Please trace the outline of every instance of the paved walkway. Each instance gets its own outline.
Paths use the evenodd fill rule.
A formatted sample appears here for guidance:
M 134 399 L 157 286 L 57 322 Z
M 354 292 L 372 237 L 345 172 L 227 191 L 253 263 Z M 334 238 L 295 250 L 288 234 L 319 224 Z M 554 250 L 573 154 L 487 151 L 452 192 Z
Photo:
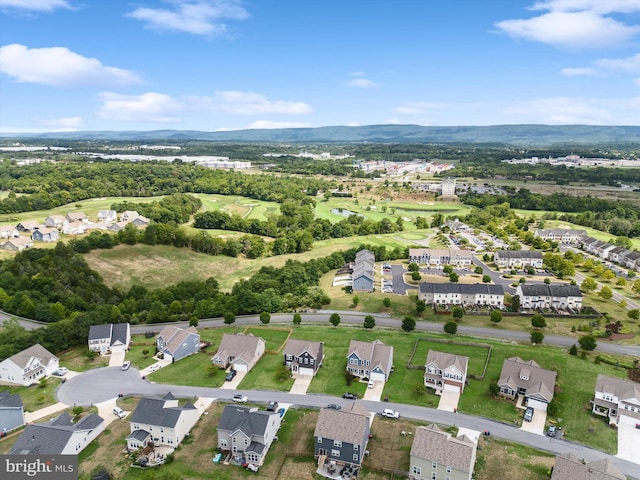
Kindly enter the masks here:
M 308 375 L 300 375 L 295 378 L 294 383 L 289 392 L 289 393 L 305 395 L 312 380 L 314 376 Z
M 38 420 L 61 412 L 70 406 L 60 402 L 53 405 L 48 406 L 34 412 L 26 412 L 24 415 L 25 419 L 25 423 L 32 423 Z
M 165 359 L 156 359 L 157 361 L 153 364 L 146 368 L 142 370 L 140 370 L 140 375 L 144 377 L 152 373 L 158 369 L 166 366 L 171 364 L 171 360 Z M 154 366 L 157 365 L 157 367 Z

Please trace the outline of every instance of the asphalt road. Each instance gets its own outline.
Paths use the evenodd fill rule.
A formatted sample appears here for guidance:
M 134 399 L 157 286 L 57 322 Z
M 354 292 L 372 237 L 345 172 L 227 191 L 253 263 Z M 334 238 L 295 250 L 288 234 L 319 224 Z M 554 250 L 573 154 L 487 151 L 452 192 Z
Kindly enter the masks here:
M 70 379 L 60 386 L 57 393 L 58 400 L 69 405 L 79 405 L 88 406 L 112 399 L 120 394 L 126 395 L 157 396 L 172 392 L 175 396 L 185 398 L 194 397 L 208 397 L 223 401 L 231 401 L 232 396 L 237 393 L 246 394 L 252 403 L 266 403 L 272 400 L 283 403 L 307 407 L 323 407 L 330 403 L 337 403 L 343 405 L 349 401 L 330 396 L 317 394 L 299 395 L 284 392 L 260 391 L 225 390 L 216 388 L 196 387 L 157 384 L 141 379 L 137 370 L 132 368 L 124 372 L 117 367 L 105 367 L 85 372 Z M 640 480 L 640 465 L 626 461 L 593 449 L 559 439 L 555 439 L 522 431 L 516 426 L 505 424 L 489 419 L 411 405 L 363 401 L 363 405 L 372 412 L 379 412 L 384 408 L 391 408 L 398 411 L 402 417 L 428 422 L 433 422 L 467 428 L 478 431 L 488 430 L 492 436 L 558 454 L 571 452 L 579 458 L 591 461 L 607 458 L 615 464 L 629 477 Z

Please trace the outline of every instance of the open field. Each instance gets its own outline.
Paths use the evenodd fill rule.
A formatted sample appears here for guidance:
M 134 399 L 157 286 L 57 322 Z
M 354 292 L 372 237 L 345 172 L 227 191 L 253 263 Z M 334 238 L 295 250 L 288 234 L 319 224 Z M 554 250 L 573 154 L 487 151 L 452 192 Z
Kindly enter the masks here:
M 478 444 L 478 451 L 474 478 L 478 480 L 510 479 L 525 480 L 545 480 L 549 478 L 548 472 L 556 460 L 554 455 L 527 447 L 490 438 L 480 437 Z

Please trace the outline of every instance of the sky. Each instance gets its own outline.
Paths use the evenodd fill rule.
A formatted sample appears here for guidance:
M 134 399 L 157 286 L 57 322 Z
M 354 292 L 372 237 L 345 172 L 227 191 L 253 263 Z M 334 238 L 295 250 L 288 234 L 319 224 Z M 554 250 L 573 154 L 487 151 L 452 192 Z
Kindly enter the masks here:
M 213 131 L 255 128 L 318 127 L 339 125 L 412 124 L 431 126 L 519 124 L 640 125 L 640 0 L 0 0 L 0 133 L 93 130 L 156 130 L 167 129 Z

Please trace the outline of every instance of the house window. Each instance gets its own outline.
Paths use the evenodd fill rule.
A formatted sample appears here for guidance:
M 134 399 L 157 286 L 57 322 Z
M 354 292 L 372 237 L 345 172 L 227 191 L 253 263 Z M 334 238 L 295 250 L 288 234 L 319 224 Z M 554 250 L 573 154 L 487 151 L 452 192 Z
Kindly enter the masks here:
M 220 442 L 220 446 L 222 447 L 226 447 L 227 445 L 227 440 L 225 439 L 221 439 Z
M 249 439 L 245 438 L 244 443 L 246 445 L 248 445 L 248 440 Z
M 432 464 L 432 469 L 437 469 L 437 462 L 433 461 Z
M 447 466 L 446 469 L 446 473 L 450 473 L 452 472 L 452 468 L 451 466 Z
M 432 472 L 432 480 L 437 480 L 437 476 L 436 472 Z
M 237 440 L 236 437 L 233 437 L 232 442 L 235 443 L 236 443 Z
M 353 450 L 356 451 L 360 450 L 359 449 L 359 445 L 355 444 L 353 446 Z
M 417 475 L 421 475 L 421 468 L 417 466 L 414 466 L 413 469 L 413 474 Z
M 334 440 L 334 446 L 337 447 L 342 447 L 342 442 L 340 441 Z
M 340 457 L 340 450 L 332 449 L 331 452 L 331 456 L 334 457 Z
M 359 454 L 355 453 L 353 455 L 353 461 L 358 461 L 359 459 L 358 455 Z
M 321 443 L 323 442 L 323 438 L 321 437 L 317 437 L 317 443 Z

